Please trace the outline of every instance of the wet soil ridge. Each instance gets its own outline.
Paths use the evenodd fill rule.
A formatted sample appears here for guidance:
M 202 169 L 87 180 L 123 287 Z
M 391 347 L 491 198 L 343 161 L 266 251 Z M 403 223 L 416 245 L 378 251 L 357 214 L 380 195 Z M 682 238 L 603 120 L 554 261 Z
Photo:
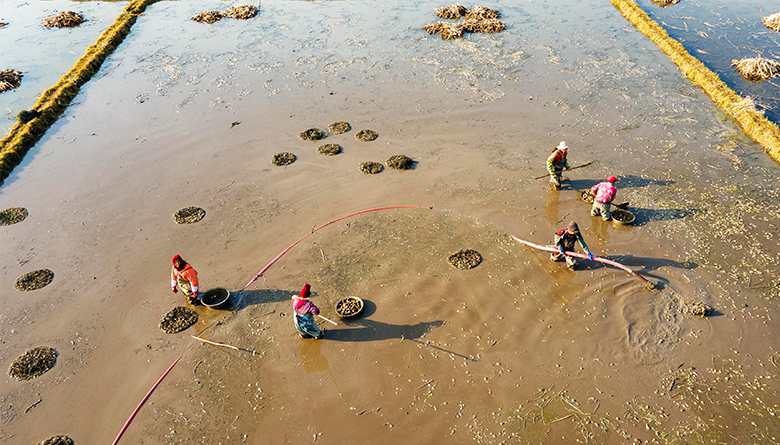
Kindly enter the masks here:
M 198 321 L 198 314 L 193 309 L 181 306 L 179 306 L 170 310 L 163 318 L 159 325 L 160 331 L 170 334 L 177 333 L 186 329 L 194 324 Z
M 370 161 L 359 164 L 359 170 L 365 174 L 376 174 L 380 173 L 384 170 L 384 166 L 380 163 Z
M 271 159 L 271 163 L 277 166 L 285 166 L 291 164 L 297 160 L 297 158 L 295 154 L 288 152 L 281 152 L 273 155 Z
M 413 164 L 413 160 L 405 155 L 394 155 L 389 158 L 386 163 L 388 167 L 398 170 L 407 170 L 412 168 Z
M 765 58 L 759 56 L 751 58 L 744 58 L 740 60 L 733 60 L 732 65 L 741 76 L 747 80 L 753 82 L 760 82 L 771 79 L 776 77 L 780 77 L 780 63 L 774 60 Z
M 766 27 L 772 30 L 780 32 L 780 12 L 777 12 L 767 17 L 763 17 L 762 20 Z
M 482 257 L 480 253 L 472 249 L 463 249 L 453 254 L 448 257 L 448 262 L 454 267 L 463 270 L 471 269 L 479 265 L 482 261 Z
M 21 161 L 29 149 L 38 141 L 65 110 L 84 84 L 97 72 L 105 59 L 113 52 L 129 33 L 139 14 L 143 13 L 148 6 L 159 0 L 135 0 L 130 3 L 110 26 L 105 30 L 76 63 L 55 85 L 44 92 L 32 108 L 39 113 L 38 117 L 27 122 L 17 122 L 0 142 L 0 185 Z
M 653 3 L 662 8 L 677 4 L 681 2 L 683 0 L 651 0 L 652 2 Z
M 357 139 L 363 142 L 368 142 L 376 140 L 378 137 L 378 133 L 372 130 L 368 129 L 365 129 L 360 131 L 355 135 L 356 140 Z
M 317 152 L 322 155 L 331 156 L 337 155 L 342 153 L 342 147 L 337 144 L 326 144 L 317 148 Z
M 17 290 L 26 292 L 43 288 L 53 281 L 54 273 L 48 269 L 40 269 L 25 274 L 17 279 L 14 286 Z
M 20 86 L 23 73 L 19 71 L 12 69 L 5 69 L 0 71 L 0 93 L 14 89 Z
M 28 212 L 26 208 L 16 207 L 8 208 L 0 211 L 0 226 L 5 226 L 9 225 L 16 224 L 23 221 L 28 216 Z
M 59 435 L 57 436 L 53 436 L 47 439 L 40 443 L 40 445 L 74 445 L 74 441 L 67 436 Z
M 715 103 L 728 114 L 735 119 L 745 134 L 759 144 L 763 146 L 765 151 L 776 161 L 780 163 L 780 130 L 777 125 L 768 120 L 760 111 L 744 106 L 744 98 L 731 89 L 713 72 L 705 67 L 703 63 L 694 57 L 677 41 L 669 36 L 667 32 L 653 20 L 632 0 L 611 0 L 612 3 L 633 26 L 653 41 L 678 67 L 682 73 L 686 77 L 694 84 L 702 88 Z
M 37 347 L 26 352 L 15 360 L 9 369 L 9 375 L 19 380 L 28 380 L 39 377 L 55 366 L 57 354 L 54 349 L 46 347 Z
M 191 206 L 179 210 L 173 214 L 173 218 L 176 224 L 190 224 L 195 223 L 199 221 L 204 217 L 206 213 L 204 209 L 195 206 Z
M 55 16 L 47 18 L 43 21 L 43 26 L 47 28 L 71 28 L 76 27 L 86 21 L 86 20 L 82 14 L 72 11 L 62 11 Z
M 504 22 L 498 20 L 501 16 L 500 12 L 485 6 L 477 6 L 470 10 L 459 4 L 455 4 L 447 7 L 436 8 L 435 13 L 438 17 L 449 19 L 458 19 L 462 16 L 465 19 L 459 23 L 433 22 L 422 27 L 429 35 L 436 34 L 440 34 L 443 40 L 453 40 L 463 37 L 465 32 L 474 33 L 495 33 L 504 31 L 506 26 Z

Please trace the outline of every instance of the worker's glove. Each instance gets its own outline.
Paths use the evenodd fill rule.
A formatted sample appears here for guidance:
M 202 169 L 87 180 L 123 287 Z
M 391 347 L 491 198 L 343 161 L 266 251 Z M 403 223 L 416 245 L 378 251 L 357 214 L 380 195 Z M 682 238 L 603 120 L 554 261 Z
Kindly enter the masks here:
M 567 171 L 571 171 L 572 169 L 572 167 L 567 167 L 567 169 L 566 167 Z
M 561 255 L 565 255 L 565 253 L 564 249 L 560 248 L 562 249 L 559 249 L 559 254 Z
M 191 298 L 196 299 L 198 296 L 198 292 L 194 292 L 193 295 L 193 297 Z
M 587 255 L 590 260 L 594 260 L 594 255 L 592 253 L 588 252 Z
M 178 292 L 177 288 L 174 287 L 173 289 L 172 287 L 172 291 L 174 294 L 178 293 Z

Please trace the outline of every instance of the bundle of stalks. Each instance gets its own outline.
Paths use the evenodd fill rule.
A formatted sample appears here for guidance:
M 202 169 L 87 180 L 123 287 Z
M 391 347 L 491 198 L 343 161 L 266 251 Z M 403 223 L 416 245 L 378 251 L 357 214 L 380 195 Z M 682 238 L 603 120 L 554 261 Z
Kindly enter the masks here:
M 54 27 L 59 28 L 69 28 L 78 26 L 85 21 L 86 21 L 83 15 L 72 11 L 63 11 L 55 16 L 44 19 L 43 27 L 50 28 Z
M 253 5 L 249 4 L 239 5 L 231 7 L 225 12 L 224 16 L 229 18 L 238 19 L 249 19 L 255 17 L 258 13 L 258 8 Z
M 676 4 L 682 1 L 683 0 L 651 0 L 653 3 L 662 8 Z
M 465 6 L 458 4 L 454 4 L 449 6 L 438 8 L 435 9 L 435 14 L 439 17 L 445 19 L 458 19 L 466 13 L 467 9 Z
M 732 64 L 740 75 L 747 80 L 753 82 L 759 82 L 780 76 L 780 63 L 774 60 L 768 59 L 759 56 L 754 58 L 745 58 L 738 61 L 733 59 Z
M 16 88 L 20 85 L 22 77 L 22 72 L 11 69 L 0 70 L 0 92 L 7 91 Z
M 505 23 L 496 19 L 465 19 L 461 25 L 464 31 L 475 33 L 497 33 L 505 30 Z
M 766 27 L 772 30 L 780 32 L 780 12 L 771 15 L 767 17 L 763 17 L 762 20 Z
M 463 28 L 460 24 L 456 24 L 440 22 L 426 24 L 422 29 L 427 31 L 428 34 L 440 34 L 443 40 L 451 40 L 461 38 L 463 35 Z
M 763 114 L 763 111 L 759 111 L 756 107 L 756 104 L 754 100 L 751 96 L 747 96 L 742 99 L 733 103 L 731 108 L 734 113 L 739 112 L 758 113 Z
M 223 13 L 219 11 L 205 11 L 195 15 L 191 19 L 196 22 L 212 24 L 220 20 L 224 17 Z
M 499 11 L 489 8 L 485 6 L 477 6 L 465 13 L 465 19 L 467 20 L 474 19 L 479 20 L 494 19 L 498 19 L 502 17 Z

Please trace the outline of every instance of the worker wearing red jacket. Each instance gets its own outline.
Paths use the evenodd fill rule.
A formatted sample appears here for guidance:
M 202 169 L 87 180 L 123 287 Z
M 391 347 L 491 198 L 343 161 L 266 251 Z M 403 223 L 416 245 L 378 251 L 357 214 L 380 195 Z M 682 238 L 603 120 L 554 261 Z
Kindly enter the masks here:
M 173 265 L 171 273 L 171 285 L 173 293 L 178 293 L 177 284 L 188 299 L 188 303 L 193 304 L 198 304 L 198 290 L 199 284 L 197 271 L 178 254 L 172 258 Z

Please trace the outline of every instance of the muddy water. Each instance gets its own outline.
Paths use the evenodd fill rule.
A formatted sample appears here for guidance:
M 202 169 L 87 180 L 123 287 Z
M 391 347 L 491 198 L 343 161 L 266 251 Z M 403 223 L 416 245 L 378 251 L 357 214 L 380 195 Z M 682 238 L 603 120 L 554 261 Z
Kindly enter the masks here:
M 0 350 L 4 367 L 29 348 L 46 344 L 61 353 L 56 367 L 32 383 L 3 380 L 1 437 L 31 443 L 65 433 L 81 444 L 110 441 L 151 385 L 178 356 L 183 357 L 135 419 L 122 441 L 141 443 L 339 442 L 576 443 L 751 441 L 777 443 L 778 310 L 777 167 L 728 120 L 608 4 L 548 2 L 498 6 L 510 27 L 504 33 L 445 42 L 418 29 L 434 17 L 432 5 L 397 1 L 378 14 L 372 6 L 346 2 L 269 2 L 255 20 L 197 24 L 187 19 L 214 4 L 174 2 L 156 3 L 73 106 L 0 189 L 0 207 L 25 206 L 31 214 L 23 223 L 2 228 Z M 168 290 L 169 258 L 178 252 L 199 270 L 203 288 L 228 287 L 234 294 L 235 312 L 198 308 L 199 323 L 180 334 L 164 335 L 156 327 L 163 315 L 183 300 Z M 631 266 L 658 286 L 653 292 L 624 271 L 585 263 L 576 273 L 513 241 L 509 234 L 544 245 L 569 220 L 577 220 L 593 253 Z M 320 323 L 328 332 L 321 342 L 300 340 L 293 329 L 289 296 L 311 282 L 316 304 L 333 320 L 336 301 L 351 294 L 367 300 L 365 316 L 354 322 Z M 612 173 L 620 177 L 618 201 L 628 201 L 638 220 L 633 228 L 592 219 L 576 193 Z M 548 153 L 561 139 L 569 142 L 572 166 L 595 160 L 593 165 L 567 173 L 573 187 L 554 193 L 540 176 Z M 266 263 L 313 227 L 354 211 L 390 205 L 434 206 L 433 210 L 392 210 L 362 215 L 328 226 L 295 247 L 244 293 L 238 292 Z M 297 133 L 338 121 L 350 121 L 354 131 L 322 140 L 345 148 L 339 156 L 323 157 Z M 419 163 L 413 171 L 363 175 L 356 165 L 403 153 Z M 47 288 L 23 294 L 12 290 L 14 279 L 40 267 L 54 270 L 55 280 Z M 477 249 L 485 261 L 471 271 L 449 267 L 446 256 L 465 248 Z M 206 209 L 206 217 L 195 225 L 175 225 L 171 214 L 191 204 Z M 717 316 L 699 320 L 681 313 L 685 301 L 709 303 Z M 285 168 L 269 164 L 272 154 L 291 150 L 299 159 Z M 203 337 L 243 349 L 216 349 L 187 337 L 204 331 Z M 354 132 L 367 128 L 380 133 L 376 142 L 356 142 Z

